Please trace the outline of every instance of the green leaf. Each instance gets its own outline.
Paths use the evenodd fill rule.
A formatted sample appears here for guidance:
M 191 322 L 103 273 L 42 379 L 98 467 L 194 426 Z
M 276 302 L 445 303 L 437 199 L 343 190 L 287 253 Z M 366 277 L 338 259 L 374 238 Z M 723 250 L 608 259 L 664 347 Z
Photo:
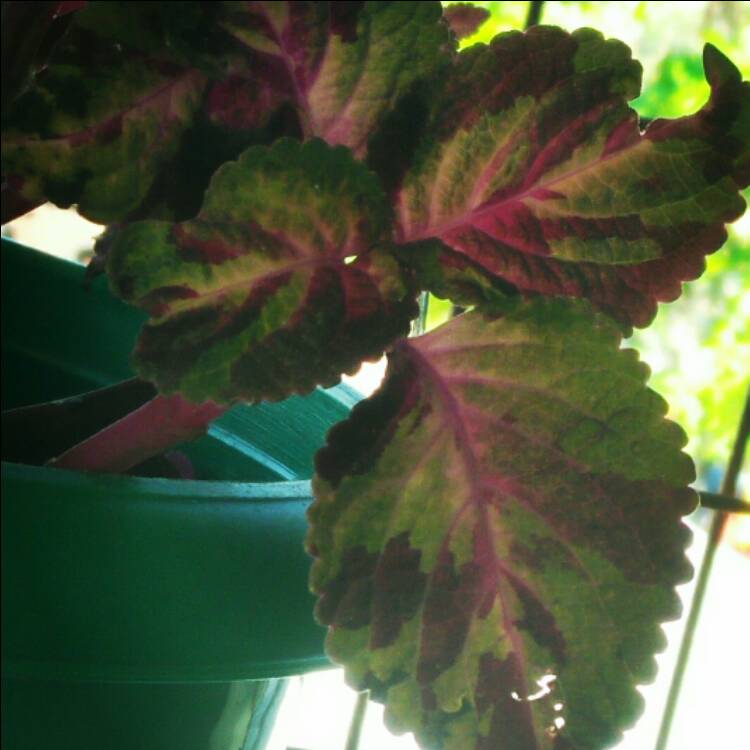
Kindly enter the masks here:
M 416 314 L 414 295 L 394 258 L 381 250 L 389 235 L 392 214 L 376 178 L 343 147 L 332 148 L 317 140 L 303 144 L 284 138 L 270 147 L 250 147 L 237 162 L 227 163 L 214 175 L 197 218 L 181 223 L 147 221 L 132 223 L 108 240 L 107 269 L 115 292 L 152 315 L 137 343 L 133 361 L 141 376 L 156 383 L 161 393 L 180 393 L 193 402 L 274 399 L 338 382 L 341 373 L 353 370 L 363 359 L 378 357 L 389 343 L 407 332 L 410 318 Z
M 327 446 L 318 453 L 307 548 L 316 558 L 311 575 L 319 622 L 328 626 L 327 649 L 332 659 L 345 665 L 349 683 L 386 703 L 386 721 L 393 731 L 414 731 L 422 747 L 445 750 L 602 750 L 636 720 L 643 704 L 635 684 L 654 678 L 654 653 L 665 646 L 659 623 L 680 614 L 674 586 L 692 573 L 683 551 L 690 534 L 679 519 L 695 507 L 693 462 L 679 450 L 686 440 L 680 428 L 665 419 L 666 403 L 643 385 L 649 371 L 633 351 L 620 351 L 617 325 L 578 300 L 498 298 L 491 317 L 472 311 L 422 337 L 396 344 L 383 387 L 329 433 Z
M 414 253 L 436 247 L 423 240 L 440 240 L 438 264 L 430 262 L 433 273 L 421 280 L 431 290 L 440 286 L 442 269 L 463 265 L 526 292 L 586 297 L 627 326 L 649 324 L 658 303 L 679 297 L 681 282 L 699 276 L 704 267 L 704 256 L 718 248 L 726 238 L 724 224 L 743 214 L 744 201 L 737 191 L 750 180 L 750 88 L 730 61 L 709 44 L 703 62 L 712 93 L 708 104 L 696 114 L 679 120 L 657 120 L 641 135 L 635 112 L 626 105 L 640 90 L 640 67 L 624 44 L 586 28 L 570 34 L 552 27 L 536 27 L 525 33 L 500 34 L 489 46 L 477 45 L 461 52 L 449 73 L 439 82 L 423 137 L 397 198 L 398 238 L 405 243 L 416 243 Z
M 286 100 L 296 109 L 304 137 L 319 137 L 330 143 L 348 146 L 359 158 L 365 154 L 368 142 L 383 120 L 418 80 L 434 72 L 441 63 L 448 60 L 454 46 L 448 27 L 442 20 L 442 8 L 439 2 L 399 2 L 352 3 L 276 2 L 227 2 L 223 26 L 246 48 L 247 65 L 234 71 L 231 81 L 233 100 L 230 112 L 214 115 L 231 122 L 231 127 L 241 127 L 245 116 L 252 122 L 258 107 L 278 106 Z
M 37 76 L 35 86 L 19 98 L 3 123 L 2 166 L 4 176 L 11 181 L 20 197 L 32 205 L 49 200 L 65 208 L 75 203 L 83 216 L 100 223 L 120 220 L 137 209 L 176 151 L 201 102 L 208 78 L 198 64 L 201 58 L 199 45 L 186 50 L 185 18 L 193 22 L 192 37 L 206 15 L 198 4 L 189 4 L 176 15 L 171 4 L 93 2 L 76 13 L 68 32 L 48 68 Z

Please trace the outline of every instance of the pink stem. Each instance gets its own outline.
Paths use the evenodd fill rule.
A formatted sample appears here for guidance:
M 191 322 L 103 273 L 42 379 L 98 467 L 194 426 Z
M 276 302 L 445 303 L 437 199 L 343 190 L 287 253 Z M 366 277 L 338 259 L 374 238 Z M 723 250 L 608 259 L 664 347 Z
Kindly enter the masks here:
M 48 463 L 52 467 L 99 473 L 122 473 L 151 457 L 157 455 L 178 444 L 186 442 L 204 434 L 209 423 L 229 408 L 210 402 L 192 404 L 178 395 L 170 396 L 157 396 L 134 411 L 66 451 Z

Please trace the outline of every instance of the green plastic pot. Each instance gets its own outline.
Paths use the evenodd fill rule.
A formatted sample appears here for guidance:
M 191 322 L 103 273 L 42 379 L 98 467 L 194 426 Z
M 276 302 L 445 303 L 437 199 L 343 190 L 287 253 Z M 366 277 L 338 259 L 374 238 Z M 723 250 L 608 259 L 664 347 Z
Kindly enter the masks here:
M 314 623 L 307 583 L 309 559 L 302 549 L 313 457 L 328 428 L 346 415 L 359 396 L 351 389 L 341 386 L 282 403 L 233 408 L 211 427 L 207 436 L 186 448 L 202 481 L 91 475 L 8 463 L 2 465 L 2 607 L 3 749 L 75 748 L 79 750 L 246 750 L 263 748 L 285 684 L 279 678 L 325 666 L 322 629 Z M 83 268 L 2 240 L 2 397 L 4 409 L 73 395 L 130 377 L 128 355 L 143 317 L 111 296 L 102 279 L 87 287 Z

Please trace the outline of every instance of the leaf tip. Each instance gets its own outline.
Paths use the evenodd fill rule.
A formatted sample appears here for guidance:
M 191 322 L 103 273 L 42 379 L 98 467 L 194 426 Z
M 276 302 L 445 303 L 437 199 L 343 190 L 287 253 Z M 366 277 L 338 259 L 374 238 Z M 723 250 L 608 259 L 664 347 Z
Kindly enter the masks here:
M 703 64 L 706 78 L 712 89 L 717 88 L 732 83 L 737 83 L 741 82 L 741 75 L 739 70 L 730 59 L 711 43 L 707 43 L 704 47 L 703 54 Z

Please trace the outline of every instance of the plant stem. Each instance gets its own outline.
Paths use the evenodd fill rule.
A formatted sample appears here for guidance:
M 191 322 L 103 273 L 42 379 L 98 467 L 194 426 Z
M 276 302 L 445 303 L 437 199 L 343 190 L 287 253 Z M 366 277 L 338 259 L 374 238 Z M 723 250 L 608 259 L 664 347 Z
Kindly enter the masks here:
M 713 519 L 708 536 L 708 542 L 701 565 L 680 648 L 654 750 L 666 750 L 671 727 L 675 714 L 681 686 L 686 670 L 695 633 L 712 566 L 729 514 L 725 512 L 717 512 Z M 743 413 L 727 471 L 721 489 L 721 495 L 734 496 L 737 478 L 743 461 L 745 448 L 750 434 L 750 390 L 747 396 Z
M 157 393 L 153 384 L 133 378 L 114 385 L 63 399 L 8 410 L 2 414 L 2 460 L 35 465 L 41 465 L 125 416 L 155 397 Z
M 544 0 L 531 0 L 524 28 L 527 29 L 540 24 L 544 2 Z
M 345 746 L 345 750 L 358 750 L 360 738 L 369 699 L 369 691 L 365 691 L 358 694 Z
M 700 502 L 702 507 L 729 513 L 750 514 L 750 503 L 739 498 L 725 495 L 705 492 L 699 492 Z
M 170 396 L 157 396 L 132 412 L 50 461 L 48 465 L 55 467 L 89 472 L 110 473 L 121 473 L 174 446 L 191 440 L 204 433 L 209 423 L 222 414 L 227 409 L 210 401 L 198 405 L 190 403 L 178 395 Z

